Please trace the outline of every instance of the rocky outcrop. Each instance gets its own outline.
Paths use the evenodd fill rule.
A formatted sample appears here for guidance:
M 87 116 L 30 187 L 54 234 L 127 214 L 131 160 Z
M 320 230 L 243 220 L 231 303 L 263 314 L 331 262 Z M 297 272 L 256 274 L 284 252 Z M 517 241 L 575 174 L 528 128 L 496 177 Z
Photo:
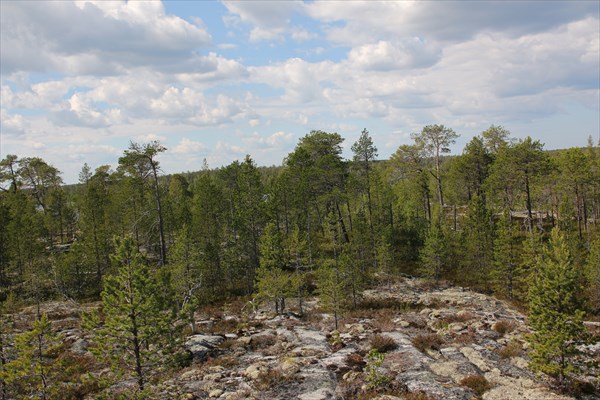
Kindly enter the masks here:
M 418 280 L 406 279 L 389 290 L 369 290 L 362 295 L 369 308 L 345 316 L 340 332 L 333 332 L 331 319 L 325 315 L 304 320 L 292 315 L 269 318 L 262 312 L 254 330 L 228 340 L 211 363 L 223 363 L 224 370 L 216 374 L 210 365 L 198 363 L 192 367 L 197 374 L 193 380 L 188 379 L 190 372 L 171 380 L 178 394 L 190 398 L 252 399 L 296 399 L 307 400 L 356 398 L 361 394 L 380 391 L 379 399 L 398 399 L 410 393 L 419 394 L 424 398 L 465 400 L 480 398 L 487 400 L 517 399 L 540 400 L 562 400 L 570 397 L 552 392 L 547 384 L 529 370 L 523 335 L 530 332 L 524 317 L 505 303 L 486 295 L 455 287 L 436 290 L 422 289 Z M 374 370 L 382 378 L 380 386 L 370 384 L 368 353 L 374 345 L 371 341 L 376 334 L 393 340 L 396 346 L 385 353 L 384 362 Z M 472 381 L 486 383 L 484 388 L 473 386 Z M 595 369 L 587 375 L 595 376 Z M 597 350 L 591 345 L 589 352 Z M 216 340 L 213 345 L 219 348 Z
M 199 321 L 198 326 L 205 333 L 189 336 L 183 346 L 193 359 L 192 363 L 155 388 L 154 399 L 221 399 L 228 400 L 257 399 L 296 399 L 305 400 L 350 399 L 364 397 L 386 400 L 401 399 L 410 394 L 415 398 L 467 400 L 480 398 L 486 400 L 564 400 L 570 397 L 553 392 L 542 376 L 537 376 L 528 369 L 527 345 L 523 336 L 530 332 L 525 317 L 504 302 L 482 294 L 456 287 L 437 289 L 425 288 L 418 279 L 406 279 L 390 288 L 364 291 L 361 307 L 343 315 L 339 332 L 333 330 L 332 316 L 317 312 L 318 302 L 314 299 L 304 299 L 305 316 L 301 318 L 294 314 L 276 316 L 263 309 L 244 315 L 227 315 Z M 82 309 L 56 302 L 44 306 L 55 327 L 59 327 L 69 350 L 76 355 L 89 357 L 88 341 L 75 321 Z M 583 371 L 579 378 L 591 386 L 598 386 L 600 345 L 581 346 Z M 390 341 L 395 345 L 386 347 L 382 362 L 376 366 L 369 356 L 369 351 L 378 345 L 376 337 L 381 341 Z M 598 392 L 589 391 L 578 398 L 588 400 L 598 398 Z M 123 381 L 116 388 L 134 386 L 135 382 Z M 30 308 L 24 314 L 37 312 Z

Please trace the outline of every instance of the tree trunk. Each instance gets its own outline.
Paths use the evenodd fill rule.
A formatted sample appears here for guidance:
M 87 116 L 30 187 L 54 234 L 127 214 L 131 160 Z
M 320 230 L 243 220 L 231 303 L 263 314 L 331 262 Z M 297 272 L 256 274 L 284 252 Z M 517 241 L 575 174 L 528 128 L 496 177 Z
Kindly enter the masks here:
M 166 255 L 166 244 L 164 234 L 164 225 L 163 221 L 162 208 L 160 196 L 160 191 L 156 167 L 154 163 L 151 163 L 153 172 L 155 191 L 156 203 L 157 207 L 159 230 L 160 250 L 161 266 L 165 266 L 167 262 Z
M 532 207 L 530 191 L 529 178 L 527 171 L 525 173 L 525 182 L 526 200 L 526 204 L 528 216 L 528 226 L 529 232 L 533 232 L 533 224 Z

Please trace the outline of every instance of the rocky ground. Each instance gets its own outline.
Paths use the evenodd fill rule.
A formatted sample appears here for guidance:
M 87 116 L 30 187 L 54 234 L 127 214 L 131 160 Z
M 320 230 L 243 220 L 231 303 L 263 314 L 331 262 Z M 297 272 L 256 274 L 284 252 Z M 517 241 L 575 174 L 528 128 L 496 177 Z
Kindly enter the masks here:
M 276 316 L 262 311 L 241 319 L 235 315 L 224 315 L 221 320 L 205 321 L 203 334 L 191 336 L 185 345 L 195 356 L 196 362 L 189 368 L 164 384 L 162 398 L 281 399 L 299 399 L 304 400 L 360 398 L 399 399 L 467 399 L 482 398 L 486 400 L 541 399 L 555 400 L 571 398 L 551 391 L 547 381 L 531 372 L 527 367 L 526 344 L 523 337 L 529 330 L 522 315 L 503 302 L 482 294 L 454 287 L 439 290 L 422 288 L 422 281 L 406 279 L 390 288 L 365 291 L 361 308 L 345 315 L 338 332 L 333 331 L 334 322 L 330 314 L 319 313 L 315 301 L 308 304 L 307 318 L 299 318 L 291 314 Z M 380 348 L 384 355 L 383 362 L 376 368 L 367 353 L 374 347 Z M 586 366 L 584 380 L 597 385 L 599 370 Z M 600 346 L 591 347 L 587 349 L 588 360 L 600 360 Z M 591 384 L 583 398 L 595 398 Z
M 308 400 L 331 399 L 400 399 L 419 400 L 438 399 L 531 400 L 535 399 L 554 400 L 574 398 L 551 391 L 548 380 L 528 370 L 527 346 L 523 336 L 530 331 L 523 315 L 505 303 L 492 297 L 455 287 L 432 289 L 419 280 L 406 278 L 388 288 L 365 291 L 359 308 L 344 315 L 336 332 L 332 315 L 321 312 L 315 299 L 306 300 L 304 317 L 291 313 L 277 316 L 267 309 L 240 312 L 239 307 L 199 314 L 198 334 L 190 335 L 184 346 L 195 357 L 191 365 L 177 372 L 157 388 L 156 399 L 293 399 Z M 87 345 L 78 328 L 77 317 L 68 303 L 53 303 L 45 306 L 55 327 L 62 332 L 74 353 L 85 354 Z M 598 399 L 600 376 L 600 344 L 584 348 L 586 355 L 579 361 L 585 372 L 580 377 L 582 389 L 579 398 Z M 380 350 L 378 359 L 370 352 L 374 347 Z M 122 382 L 116 389 L 126 387 L 135 382 Z

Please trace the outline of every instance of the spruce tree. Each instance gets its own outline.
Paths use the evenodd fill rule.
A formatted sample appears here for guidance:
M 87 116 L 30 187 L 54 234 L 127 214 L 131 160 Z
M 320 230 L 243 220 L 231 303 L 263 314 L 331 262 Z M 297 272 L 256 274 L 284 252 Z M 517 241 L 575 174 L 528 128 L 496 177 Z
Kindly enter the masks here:
M 532 284 L 529 293 L 530 323 L 535 331 L 528 339 L 531 346 L 531 366 L 533 370 L 546 373 L 558 379 L 559 383 L 563 383 L 576 368 L 570 359 L 577 351 L 576 346 L 583 337 L 585 329 L 582 320 L 584 314 L 581 310 L 576 296 L 581 289 L 578 284 L 577 269 L 571 259 L 565 238 L 558 228 L 554 228 L 549 242 L 544 249 L 544 257 L 538 259 Z

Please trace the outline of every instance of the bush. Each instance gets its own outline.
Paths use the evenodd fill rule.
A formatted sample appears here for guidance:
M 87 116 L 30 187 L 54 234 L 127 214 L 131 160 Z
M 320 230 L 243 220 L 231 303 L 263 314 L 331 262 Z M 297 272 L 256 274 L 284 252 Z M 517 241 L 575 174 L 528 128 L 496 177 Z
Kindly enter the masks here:
M 362 369 L 366 364 L 366 363 L 361 355 L 357 353 L 352 353 L 347 355 L 345 359 L 345 363 L 352 368 L 356 370 L 362 370 Z
M 380 335 L 375 335 L 371 337 L 370 343 L 372 349 L 376 349 L 378 352 L 383 353 L 396 349 L 398 346 L 394 339 L 388 336 Z
M 480 396 L 492 387 L 485 377 L 478 375 L 469 375 L 462 379 L 459 383 L 463 386 L 467 387 L 474 391 L 476 395 Z
M 467 332 L 463 332 L 454 338 L 454 342 L 457 343 L 465 344 L 474 343 L 476 340 L 476 333 L 473 329 L 469 329 Z
M 495 352 L 500 355 L 501 358 L 505 359 L 514 357 L 519 356 L 522 354 L 523 350 L 521 343 L 520 343 L 516 341 L 512 341 Z
M 425 334 L 423 335 L 419 335 L 414 338 L 412 342 L 415 347 L 422 352 L 431 349 L 439 350 L 441 345 L 444 343 L 444 339 L 440 336 L 436 334 Z
M 275 335 L 265 334 L 266 335 L 261 335 L 253 336 L 250 342 L 250 348 L 253 350 L 264 349 L 273 345 L 277 342 L 277 339 Z
M 515 321 L 513 320 L 499 320 L 493 325 L 492 329 L 502 336 L 503 336 L 508 333 L 513 331 L 516 327 L 517 325 Z

